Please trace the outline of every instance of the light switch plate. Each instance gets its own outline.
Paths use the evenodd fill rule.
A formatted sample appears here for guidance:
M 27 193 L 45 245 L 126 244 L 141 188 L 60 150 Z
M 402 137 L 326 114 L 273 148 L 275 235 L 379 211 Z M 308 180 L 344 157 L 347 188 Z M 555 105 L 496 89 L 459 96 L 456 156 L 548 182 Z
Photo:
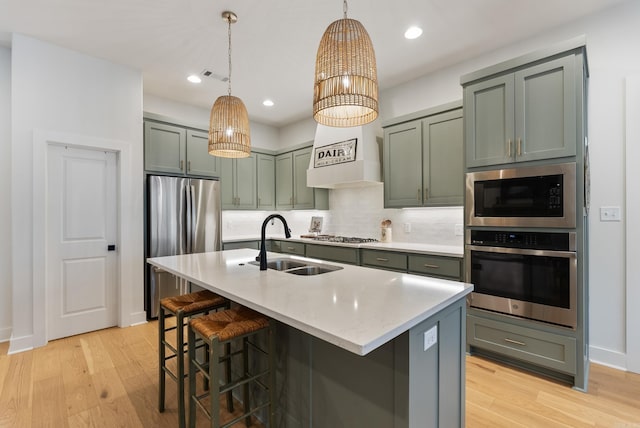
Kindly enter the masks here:
M 620 207 L 616 206 L 610 206 L 606 207 L 600 207 L 600 221 L 621 221 L 621 214 Z
M 428 331 L 424 332 L 424 351 L 428 350 L 430 348 L 437 343 L 438 339 L 438 326 L 436 325 L 429 329 Z

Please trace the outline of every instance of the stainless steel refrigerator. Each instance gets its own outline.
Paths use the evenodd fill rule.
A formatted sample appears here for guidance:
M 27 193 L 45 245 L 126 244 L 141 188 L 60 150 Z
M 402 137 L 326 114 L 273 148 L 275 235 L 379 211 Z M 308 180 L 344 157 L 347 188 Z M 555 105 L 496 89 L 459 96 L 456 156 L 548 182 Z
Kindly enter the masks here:
M 147 249 L 147 257 L 169 256 L 221 250 L 221 207 L 220 182 L 213 180 L 149 175 L 147 179 Z M 147 318 L 154 318 L 158 316 L 159 300 L 165 297 L 188 293 L 191 287 L 189 283 L 167 272 L 146 264 L 146 283 L 145 287 Z

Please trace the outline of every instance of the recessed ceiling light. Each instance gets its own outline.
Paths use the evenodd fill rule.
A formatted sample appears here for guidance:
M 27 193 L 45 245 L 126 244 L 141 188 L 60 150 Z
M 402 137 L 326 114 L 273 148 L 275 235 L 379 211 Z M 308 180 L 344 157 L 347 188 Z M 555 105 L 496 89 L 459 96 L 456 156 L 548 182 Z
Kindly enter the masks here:
M 192 83 L 201 83 L 201 79 L 199 76 L 195 75 L 191 75 L 187 77 L 187 80 Z
M 269 107 L 273 106 L 274 104 L 273 100 L 267 99 L 263 101 L 263 105 Z
M 421 28 L 414 26 L 408 28 L 404 34 L 405 38 L 410 39 L 415 39 L 422 35 L 423 30 Z

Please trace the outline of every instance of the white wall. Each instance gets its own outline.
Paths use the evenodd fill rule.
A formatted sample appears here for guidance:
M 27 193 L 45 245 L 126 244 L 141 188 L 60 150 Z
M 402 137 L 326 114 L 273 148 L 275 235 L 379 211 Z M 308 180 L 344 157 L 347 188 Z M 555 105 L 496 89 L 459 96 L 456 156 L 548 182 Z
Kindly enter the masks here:
M 43 285 L 34 283 L 34 255 L 37 250 L 33 245 L 35 225 L 43 223 L 44 212 L 34 211 L 33 170 L 34 156 L 34 135 L 35 131 L 85 136 L 89 138 L 118 141 L 130 146 L 129 164 L 122 163 L 121 186 L 131 186 L 130 199 L 122 201 L 120 230 L 131 233 L 121 245 L 131 257 L 121 259 L 120 268 L 128 272 L 124 293 L 131 312 L 131 320 L 143 311 L 143 273 L 142 198 L 142 78 L 139 72 L 20 35 L 14 35 L 12 45 L 12 106 L 11 200 L 12 210 L 12 300 L 13 314 L 10 353 L 46 343 L 46 332 L 43 315 L 34 310 L 38 299 L 44 299 L 33 291 Z
M 180 123 L 205 130 L 209 128 L 210 110 L 181 103 L 151 95 L 145 94 L 143 104 L 144 112 L 161 115 Z M 279 130 L 274 127 L 250 120 L 250 125 L 251 141 L 252 147 L 273 150 L 278 150 L 280 147 Z
M 6 201 L 0 205 L 0 336 L 0 342 L 9 340 L 11 329 L 11 318 L 12 314 L 11 299 L 11 204 L 7 203 L 11 196 L 11 61 L 11 50 L 0 46 L 0 200 Z

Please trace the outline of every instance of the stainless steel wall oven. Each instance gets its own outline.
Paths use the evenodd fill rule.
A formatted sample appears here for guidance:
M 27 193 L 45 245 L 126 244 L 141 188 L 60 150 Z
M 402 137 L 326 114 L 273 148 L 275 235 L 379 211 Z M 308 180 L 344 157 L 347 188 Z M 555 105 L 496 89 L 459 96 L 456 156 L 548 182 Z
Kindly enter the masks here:
M 576 228 L 576 163 L 564 163 L 539 166 L 474 172 L 466 174 L 466 189 L 465 216 L 467 225 L 473 226 Z
M 576 236 L 575 232 L 530 232 L 495 230 L 468 230 L 465 248 L 466 280 L 474 284 L 474 290 L 470 298 L 470 306 L 574 328 L 577 324 L 577 275 Z

